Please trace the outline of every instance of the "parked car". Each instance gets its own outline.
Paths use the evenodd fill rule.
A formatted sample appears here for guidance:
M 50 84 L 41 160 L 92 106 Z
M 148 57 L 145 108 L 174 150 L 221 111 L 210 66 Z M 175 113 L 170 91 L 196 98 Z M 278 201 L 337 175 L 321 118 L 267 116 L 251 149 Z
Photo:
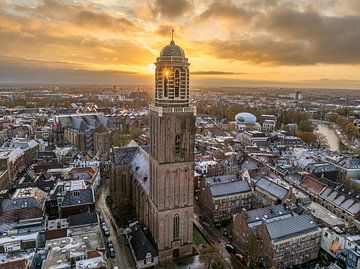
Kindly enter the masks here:
M 235 247 L 229 244 L 228 243 L 225 247 L 228 252 L 231 253 L 236 253 Z
M 246 262 L 246 261 L 245 257 L 238 253 L 236 254 L 235 255 L 236 258 L 240 263 L 245 264 Z
M 113 248 L 113 243 L 110 239 L 107 244 L 109 248 Z
M 109 248 L 108 255 L 110 258 L 114 258 L 115 257 L 115 253 L 114 248 Z
M 104 235 L 108 237 L 110 236 L 110 232 L 108 228 L 107 227 L 102 231 L 104 231 Z

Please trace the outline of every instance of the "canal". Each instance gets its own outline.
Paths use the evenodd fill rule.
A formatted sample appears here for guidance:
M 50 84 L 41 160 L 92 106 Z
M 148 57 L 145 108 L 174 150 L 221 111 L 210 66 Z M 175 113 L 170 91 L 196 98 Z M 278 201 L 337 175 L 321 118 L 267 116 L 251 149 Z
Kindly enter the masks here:
M 317 124 L 317 132 L 322 134 L 326 137 L 328 144 L 329 150 L 334 151 L 339 151 L 340 149 L 340 140 L 333 128 L 331 126 L 324 124 Z

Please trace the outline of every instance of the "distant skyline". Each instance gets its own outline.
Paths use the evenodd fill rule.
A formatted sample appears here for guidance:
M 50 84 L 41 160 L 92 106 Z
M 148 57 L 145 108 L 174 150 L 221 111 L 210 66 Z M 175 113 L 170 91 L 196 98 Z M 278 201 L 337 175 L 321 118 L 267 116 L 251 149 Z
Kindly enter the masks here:
M 187 0 L 107 0 L 80 1 L 72 0 L 18 1 L 0 0 L 0 83 L 96 84 L 154 84 L 154 63 L 161 49 L 171 41 L 171 28 L 175 30 L 175 42 L 183 48 L 191 64 L 191 86 L 273 86 L 296 87 L 360 88 L 360 0 L 324 0 L 320 1 L 302 0 L 225 0 L 221 1 Z

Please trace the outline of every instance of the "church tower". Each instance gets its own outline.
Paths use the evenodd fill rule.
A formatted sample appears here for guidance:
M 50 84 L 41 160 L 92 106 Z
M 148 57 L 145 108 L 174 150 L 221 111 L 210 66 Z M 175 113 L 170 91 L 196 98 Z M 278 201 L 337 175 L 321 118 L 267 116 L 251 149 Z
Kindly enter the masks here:
M 150 107 L 150 129 L 151 143 L 149 160 L 150 180 L 150 199 L 151 207 L 149 227 L 159 251 L 160 260 L 192 254 L 193 204 L 194 151 L 196 107 L 189 105 L 189 64 L 184 52 L 172 39 L 169 45 L 165 46 L 156 61 L 155 82 L 155 102 Z

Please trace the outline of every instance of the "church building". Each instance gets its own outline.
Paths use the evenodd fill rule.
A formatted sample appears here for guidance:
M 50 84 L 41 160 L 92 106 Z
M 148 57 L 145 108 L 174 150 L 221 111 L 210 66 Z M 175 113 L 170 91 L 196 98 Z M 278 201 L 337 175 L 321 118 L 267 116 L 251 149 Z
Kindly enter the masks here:
M 192 254 L 193 248 L 193 191 L 195 123 L 196 107 L 189 105 L 189 63 L 182 48 L 176 45 L 173 38 L 169 45 L 165 46 L 156 61 L 155 82 L 155 95 L 154 102 L 149 108 L 150 138 L 150 145 L 141 147 L 134 142 L 124 148 L 114 147 L 112 151 L 112 175 L 111 190 L 114 214 L 124 214 L 128 212 L 136 216 L 140 223 L 149 229 L 159 254 L 159 261 Z

